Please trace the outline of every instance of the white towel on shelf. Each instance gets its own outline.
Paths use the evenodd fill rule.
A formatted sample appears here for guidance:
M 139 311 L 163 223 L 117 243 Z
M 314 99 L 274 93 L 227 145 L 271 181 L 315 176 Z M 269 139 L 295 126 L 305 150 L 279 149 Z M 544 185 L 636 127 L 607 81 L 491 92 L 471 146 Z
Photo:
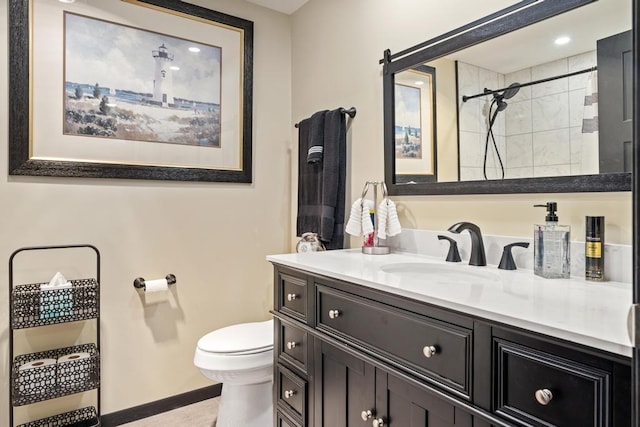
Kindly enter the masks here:
M 394 236 L 400 234 L 402 230 L 397 213 L 396 204 L 392 201 L 387 199 L 387 206 L 388 212 L 387 211 L 386 229 L 386 234 L 389 236 Z
M 358 236 L 362 235 L 362 200 L 363 199 L 359 198 L 352 204 L 349 218 L 345 228 L 345 231 L 349 234 L 353 235 Z

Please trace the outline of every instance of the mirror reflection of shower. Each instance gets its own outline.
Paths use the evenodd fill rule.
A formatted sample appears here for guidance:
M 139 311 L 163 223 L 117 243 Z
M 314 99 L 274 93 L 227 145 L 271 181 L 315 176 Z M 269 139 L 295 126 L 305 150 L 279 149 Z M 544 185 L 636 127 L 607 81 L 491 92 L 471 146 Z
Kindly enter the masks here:
M 593 174 L 598 174 L 598 125 L 586 127 L 582 123 L 597 121 L 597 104 L 587 104 L 587 100 L 597 99 L 597 56 L 595 50 L 554 61 L 504 73 L 486 69 L 460 61 L 456 61 L 457 73 L 459 138 L 458 142 L 459 180 L 464 181 Z

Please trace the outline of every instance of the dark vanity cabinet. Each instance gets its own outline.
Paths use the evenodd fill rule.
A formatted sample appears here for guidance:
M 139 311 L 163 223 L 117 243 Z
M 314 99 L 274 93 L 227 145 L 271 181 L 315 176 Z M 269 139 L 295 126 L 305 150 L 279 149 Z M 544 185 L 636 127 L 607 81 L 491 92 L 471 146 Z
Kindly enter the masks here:
M 631 389 L 630 384 L 631 372 L 628 358 L 517 329 L 367 287 L 312 274 L 275 264 L 275 383 L 275 425 L 296 427 L 389 426 L 393 427 L 460 426 L 630 426 Z

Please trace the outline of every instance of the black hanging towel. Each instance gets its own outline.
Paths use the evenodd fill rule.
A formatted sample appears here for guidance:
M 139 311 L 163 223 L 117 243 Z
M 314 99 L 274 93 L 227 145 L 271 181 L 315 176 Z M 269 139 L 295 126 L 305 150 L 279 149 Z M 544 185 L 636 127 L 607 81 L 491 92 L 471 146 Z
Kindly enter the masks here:
M 316 232 L 327 249 L 340 249 L 344 247 L 345 194 L 346 176 L 346 137 L 345 110 L 341 108 L 330 111 L 320 111 L 299 123 L 299 152 L 298 167 L 299 171 L 298 198 L 297 235 L 301 236 L 305 232 Z

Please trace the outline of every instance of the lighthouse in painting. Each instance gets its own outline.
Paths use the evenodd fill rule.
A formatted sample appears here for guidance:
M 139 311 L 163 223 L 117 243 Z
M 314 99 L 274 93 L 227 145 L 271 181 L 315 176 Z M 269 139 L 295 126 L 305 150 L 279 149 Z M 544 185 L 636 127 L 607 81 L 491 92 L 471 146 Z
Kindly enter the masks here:
M 167 47 L 163 44 L 158 49 L 151 52 L 155 60 L 155 72 L 154 77 L 153 100 L 165 107 L 174 103 L 171 63 L 173 62 L 174 56 L 167 51 Z

